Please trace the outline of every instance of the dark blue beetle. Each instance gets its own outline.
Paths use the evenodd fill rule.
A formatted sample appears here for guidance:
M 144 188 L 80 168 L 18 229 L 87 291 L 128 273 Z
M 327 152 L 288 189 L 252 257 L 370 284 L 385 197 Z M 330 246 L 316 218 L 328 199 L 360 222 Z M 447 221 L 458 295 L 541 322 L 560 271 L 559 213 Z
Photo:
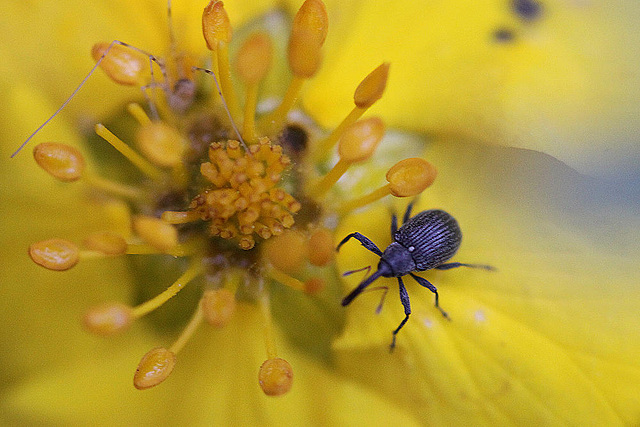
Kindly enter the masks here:
M 456 262 L 446 263 L 457 251 L 461 243 L 462 235 L 459 225 L 453 216 L 443 210 L 429 210 L 421 212 L 410 219 L 413 202 L 408 206 L 403 218 L 403 225 L 398 229 L 396 214 L 392 216 L 391 228 L 392 242 L 383 252 L 368 238 L 357 232 L 352 233 L 347 236 L 338 244 L 337 251 L 345 243 L 353 237 L 357 240 L 367 249 L 380 256 L 377 271 L 363 281 L 341 301 L 343 306 L 350 304 L 363 290 L 379 277 L 397 277 L 399 285 L 400 298 L 405 311 L 405 317 L 397 328 L 393 331 L 393 337 L 390 349 L 394 349 L 397 334 L 407 321 L 411 312 L 409 297 L 401 276 L 409 275 L 415 279 L 420 285 L 427 288 L 435 294 L 435 307 L 449 320 L 448 314 L 439 305 L 439 299 L 437 288 L 427 280 L 412 273 L 434 269 L 446 270 L 462 266 L 492 270 L 492 266 L 473 264 L 467 264 Z

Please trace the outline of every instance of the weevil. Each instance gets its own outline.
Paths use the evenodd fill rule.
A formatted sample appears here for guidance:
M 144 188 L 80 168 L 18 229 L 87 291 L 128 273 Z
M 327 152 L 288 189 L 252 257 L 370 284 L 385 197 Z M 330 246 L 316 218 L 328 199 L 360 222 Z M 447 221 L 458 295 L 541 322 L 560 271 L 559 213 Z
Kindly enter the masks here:
M 364 280 L 342 300 L 342 306 L 347 306 L 373 282 L 380 277 L 396 277 L 399 285 L 400 299 L 404 309 L 405 317 L 392 333 L 391 352 L 395 347 L 397 334 L 407 322 L 411 313 L 410 299 L 402 279 L 403 276 L 409 275 L 421 285 L 435 294 L 435 306 L 445 318 L 450 319 L 447 313 L 439 306 L 439 295 L 436 287 L 425 278 L 415 275 L 414 272 L 420 272 L 432 269 L 446 270 L 458 267 L 467 267 L 494 270 L 492 266 L 477 264 L 469 264 L 457 262 L 447 262 L 454 256 L 461 244 L 462 234 L 457 221 L 453 216 L 442 210 L 424 210 L 411 218 L 413 203 L 409 203 L 403 217 L 403 225 L 398 229 L 397 218 L 393 213 L 391 224 L 391 233 L 392 241 L 383 252 L 368 238 L 357 232 L 351 233 L 342 240 L 337 247 L 337 251 L 348 241 L 353 237 L 357 240 L 367 249 L 381 257 L 375 272 Z

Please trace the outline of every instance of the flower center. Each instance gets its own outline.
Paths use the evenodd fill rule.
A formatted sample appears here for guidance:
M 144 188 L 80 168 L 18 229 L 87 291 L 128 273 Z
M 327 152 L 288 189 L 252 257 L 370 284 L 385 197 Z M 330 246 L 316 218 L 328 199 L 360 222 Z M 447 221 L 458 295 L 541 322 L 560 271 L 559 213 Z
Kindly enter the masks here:
M 384 196 L 414 197 L 435 180 L 435 168 L 423 159 L 406 159 L 392 166 L 386 176 L 388 184 L 354 200 L 343 200 L 332 190 L 351 166 L 368 160 L 383 138 L 386 129 L 381 118 L 358 119 L 383 95 L 390 66 L 384 63 L 364 78 L 354 93 L 354 108 L 336 129 L 325 134 L 293 119 L 289 114 L 305 81 L 315 75 L 321 65 L 321 50 L 328 28 L 326 9 L 320 0 L 306 0 L 294 18 L 287 56 L 293 78 L 278 107 L 255 120 L 260 84 L 270 69 L 272 58 L 271 40 L 264 34 L 254 34 L 239 49 L 235 70 L 246 91 L 244 103 L 238 101 L 232 80 L 228 50 L 232 32 L 222 1 L 210 1 L 202 15 L 204 39 L 212 57 L 212 71 L 196 67 L 173 46 L 167 61 L 122 42 L 98 43 L 92 51 L 98 65 L 115 83 L 140 87 L 148 103 L 147 111 L 135 103 L 127 108 L 138 124 L 135 150 L 104 126 L 97 123 L 95 131 L 140 171 L 140 180 L 130 185 L 107 179 L 88 169 L 79 150 L 60 143 L 40 143 L 33 152 L 38 165 L 63 182 L 81 181 L 94 190 L 125 201 L 131 214 L 132 237 L 106 231 L 87 236 L 82 249 L 68 241 L 56 238 L 32 244 L 29 252 L 33 261 L 50 270 L 64 270 L 91 258 L 139 254 L 160 254 L 187 259 L 187 268 L 173 284 L 152 298 L 134 307 L 112 302 L 89 310 L 83 321 L 88 331 L 108 336 L 125 330 L 131 323 L 161 306 L 196 278 L 202 278 L 202 296 L 193 316 L 173 346 L 153 348 L 142 358 L 134 377 L 134 386 L 143 390 L 165 381 L 178 361 L 176 356 L 202 322 L 221 328 L 232 320 L 237 301 L 248 301 L 258 306 L 264 317 L 267 360 L 260 369 L 259 383 L 267 395 L 286 394 L 292 383 L 292 366 L 278 356 L 271 328 L 270 287 L 283 285 L 308 294 L 320 295 L 328 282 L 339 284 L 334 265 L 334 238 L 332 233 L 337 219 Z M 337 160 L 329 158 L 337 144 Z M 206 90 L 213 78 L 216 90 Z

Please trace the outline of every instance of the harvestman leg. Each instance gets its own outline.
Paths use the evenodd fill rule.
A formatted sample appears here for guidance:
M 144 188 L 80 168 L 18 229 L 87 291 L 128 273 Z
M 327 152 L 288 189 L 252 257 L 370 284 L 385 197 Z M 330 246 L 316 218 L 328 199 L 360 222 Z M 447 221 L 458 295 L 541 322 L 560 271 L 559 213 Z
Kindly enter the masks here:
M 398 277 L 400 299 L 404 308 L 405 317 L 397 328 L 393 331 L 392 336 L 392 341 L 390 347 L 390 352 L 393 352 L 396 344 L 396 336 L 400 330 L 405 324 L 408 320 L 411 313 L 410 301 L 409 298 L 408 293 L 403 283 L 402 278 Z
M 412 273 L 409 274 L 422 286 L 428 289 L 435 294 L 435 306 L 442 314 L 446 318 L 450 320 L 450 318 L 446 312 L 440 307 L 439 302 L 439 297 L 437 289 L 435 286 L 425 279 Z

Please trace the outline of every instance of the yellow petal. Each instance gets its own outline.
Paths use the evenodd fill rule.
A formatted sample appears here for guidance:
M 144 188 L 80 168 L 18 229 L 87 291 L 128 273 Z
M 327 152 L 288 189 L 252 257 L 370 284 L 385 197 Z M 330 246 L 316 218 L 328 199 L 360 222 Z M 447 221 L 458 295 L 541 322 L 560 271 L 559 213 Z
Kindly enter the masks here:
M 345 425 L 357 421 L 367 425 L 382 424 L 420 425 L 419 420 L 375 392 L 334 375 L 326 366 L 309 360 L 288 346 L 280 334 L 276 338 L 282 345 L 280 350 L 294 368 L 294 386 L 287 395 L 276 398 L 266 396 L 259 390 L 258 369 L 266 356 L 263 349 L 262 319 L 255 307 L 240 305 L 233 321 L 221 329 L 201 328 L 193 342 L 180 353 L 173 374 L 162 386 L 141 392 L 133 388 L 131 383 L 137 361 L 130 351 L 137 349 L 143 354 L 145 345 L 152 345 L 149 338 L 128 348 L 126 352 L 86 359 L 62 370 L 48 372 L 9 391 L 2 407 L 4 413 L 15 419 L 45 424 L 58 423 L 76 425 L 153 424 L 174 425 L 186 423 L 190 425 L 251 425 L 257 422 L 266 425 Z
M 487 143 L 522 147 L 545 151 L 582 170 L 608 174 L 612 166 L 629 171 L 637 165 L 640 154 L 637 142 L 640 88 L 640 35 L 636 30 L 640 9 L 636 2 L 628 1 L 613 3 L 604 1 L 574 2 L 551 0 L 543 2 L 540 18 L 530 21 L 520 19 L 510 8 L 511 2 L 498 0 L 430 2 L 401 1 L 395 2 L 340 2 L 327 1 L 331 28 L 325 46 L 325 65 L 310 85 L 304 99 L 304 106 L 325 125 L 335 125 L 352 108 L 351 95 L 359 80 L 382 61 L 391 62 L 392 69 L 386 94 L 371 111 L 383 116 L 390 126 L 438 134 L 470 137 Z M 495 43 L 494 32 L 505 28 L 514 33 L 513 42 Z
M 398 335 L 396 352 L 388 354 L 391 333 L 404 317 L 395 280 L 378 280 L 377 284 L 391 287 L 381 315 L 374 315 L 382 293 L 365 292 L 347 308 L 348 320 L 344 335 L 335 343 L 341 373 L 376 388 L 430 425 L 572 424 L 631 425 L 640 421 L 640 341 L 637 309 L 640 299 L 635 273 L 640 256 L 637 244 L 639 225 L 633 200 L 622 204 L 595 180 L 585 178 L 551 157 L 530 151 L 473 145 L 450 141 L 428 150 L 425 157 L 439 167 L 439 178 L 421 197 L 414 211 L 441 207 L 456 216 L 463 232 L 462 248 L 452 261 L 489 264 L 499 269 L 495 272 L 461 268 L 445 271 L 431 271 L 422 275 L 438 287 L 441 305 L 453 320 L 447 322 L 434 307 L 434 295 L 407 277 L 405 281 L 411 300 L 412 316 Z M 358 230 L 383 248 L 390 243 L 388 210 L 382 207 L 354 216 L 340 226 L 338 238 Z M 354 242 L 344 246 L 339 259 L 341 272 L 376 264 L 378 258 Z M 352 276 L 344 295 L 362 279 Z

